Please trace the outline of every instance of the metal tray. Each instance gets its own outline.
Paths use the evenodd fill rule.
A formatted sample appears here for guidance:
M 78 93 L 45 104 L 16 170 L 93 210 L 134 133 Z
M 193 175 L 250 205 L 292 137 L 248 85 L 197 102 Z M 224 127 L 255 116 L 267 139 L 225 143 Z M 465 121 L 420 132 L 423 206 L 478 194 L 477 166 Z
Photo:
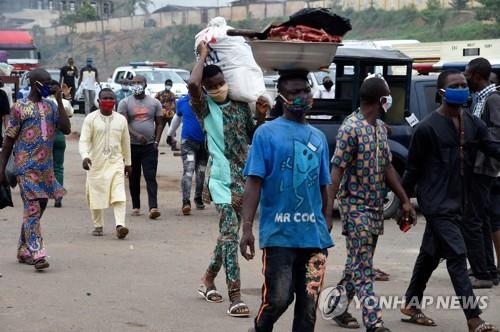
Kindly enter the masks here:
M 266 40 L 254 40 L 248 42 L 252 49 L 254 58 L 259 66 L 265 71 L 302 70 L 313 71 L 317 71 L 322 68 L 330 66 L 336 53 L 338 46 L 343 45 L 338 43 L 314 42 L 293 42 Z

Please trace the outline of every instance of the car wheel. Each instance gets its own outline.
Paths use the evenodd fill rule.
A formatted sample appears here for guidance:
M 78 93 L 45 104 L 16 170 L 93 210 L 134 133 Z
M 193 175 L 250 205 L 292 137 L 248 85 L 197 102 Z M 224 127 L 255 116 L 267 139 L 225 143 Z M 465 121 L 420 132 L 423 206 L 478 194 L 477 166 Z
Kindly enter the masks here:
M 384 200 L 384 219 L 388 219 L 393 218 L 396 214 L 400 206 L 400 201 L 398 197 L 392 191 L 388 191 Z

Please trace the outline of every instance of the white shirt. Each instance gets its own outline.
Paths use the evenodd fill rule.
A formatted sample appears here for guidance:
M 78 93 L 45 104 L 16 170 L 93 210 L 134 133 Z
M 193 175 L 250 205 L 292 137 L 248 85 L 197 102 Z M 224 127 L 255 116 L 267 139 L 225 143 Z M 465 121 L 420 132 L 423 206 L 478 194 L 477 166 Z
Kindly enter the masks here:
M 334 99 L 335 97 L 335 92 L 332 88 L 330 91 L 323 90 L 319 90 L 314 93 L 313 98 L 316 99 Z

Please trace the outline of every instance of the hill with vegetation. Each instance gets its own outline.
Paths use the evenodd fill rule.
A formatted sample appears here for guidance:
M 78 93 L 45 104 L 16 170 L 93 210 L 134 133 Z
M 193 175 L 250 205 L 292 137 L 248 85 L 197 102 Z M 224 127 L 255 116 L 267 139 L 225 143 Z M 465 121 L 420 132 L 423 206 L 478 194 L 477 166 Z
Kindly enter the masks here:
M 136 60 L 165 60 L 173 67 L 191 68 L 195 60 L 194 51 L 194 37 L 204 26 L 191 25 L 185 26 L 178 25 L 165 28 L 152 28 L 115 33 L 107 32 L 101 33 L 73 34 L 56 37 L 45 37 L 42 30 L 34 31 L 35 39 L 42 52 L 43 64 L 48 68 L 59 67 L 65 62 L 67 57 L 71 55 L 75 58 L 77 64 L 82 64 L 87 56 L 92 56 L 101 74 L 102 80 L 111 75 L 114 67 Z M 333 9 L 338 13 L 350 19 L 354 29 L 346 35 L 346 39 L 364 40 L 385 39 L 416 39 L 422 42 L 483 39 L 498 38 L 500 29 L 498 11 L 494 11 L 488 15 L 482 8 L 475 10 L 461 10 L 440 8 L 439 0 L 428 0 L 427 9 L 419 12 L 413 7 L 407 7 L 400 10 L 386 11 L 373 8 L 361 11 Z M 252 19 L 228 23 L 235 27 L 259 30 L 274 21 L 283 21 L 287 18 L 277 18 L 266 20 Z

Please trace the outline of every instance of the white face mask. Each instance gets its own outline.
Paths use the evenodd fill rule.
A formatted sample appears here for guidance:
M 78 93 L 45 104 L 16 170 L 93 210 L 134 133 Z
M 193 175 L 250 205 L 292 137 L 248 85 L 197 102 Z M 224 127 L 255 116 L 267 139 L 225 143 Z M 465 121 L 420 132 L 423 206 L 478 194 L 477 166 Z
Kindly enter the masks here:
M 165 85 L 165 89 L 166 91 L 170 91 L 172 88 L 172 86 L 170 85 Z
M 388 111 L 392 106 L 393 100 L 391 95 L 387 95 L 389 96 L 384 96 L 380 98 L 380 102 L 383 104 L 381 105 L 385 112 L 386 114 Z M 382 99 L 385 99 L 385 103 L 382 103 Z

